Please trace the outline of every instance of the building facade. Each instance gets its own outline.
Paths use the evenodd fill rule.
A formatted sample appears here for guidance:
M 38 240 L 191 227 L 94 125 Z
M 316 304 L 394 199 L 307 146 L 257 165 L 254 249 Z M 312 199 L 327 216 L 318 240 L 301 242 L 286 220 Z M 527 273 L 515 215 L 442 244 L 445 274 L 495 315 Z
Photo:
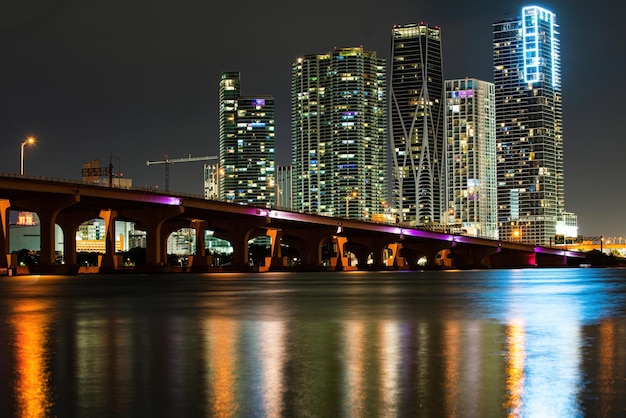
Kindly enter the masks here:
M 494 91 L 494 84 L 486 81 L 466 78 L 446 81 L 446 195 L 447 209 L 444 214 L 445 224 L 457 232 L 472 236 L 493 239 L 498 239 L 496 176 L 495 104 Z
M 497 22 L 493 25 L 494 78 L 495 84 L 498 197 L 498 219 L 500 238 L 544 245 L 549 245 L 555 237 L 559 225 L 573 222 L 570 213 L 565 221 L 564 198 L 562 104 L 560 47 L 558 27 L 555 14 L 541 7 L 532 6 L 523 8 L 519 17 Z M 565 228 L 570 234 L 573 228 Z
M 440 28 L 419 23 L 393 26 L 390 72 L 389 105 L 389 123 L 392 161 L 392 204 L 399 222 L 423 226 L 436 226 L 442 222 L 442 209 L 444 202 L 444 92 L 441 34 Z
M 292 197 L 293 186 L 292 165 L 287 166 L 276 166 L 276 185 L 275 189 L 276 195 L 276 200 L 275 204 L 276 208 L 293 209 L 293 195 Z
M 219 192 L 222 200 L 245 204 L 271 206 L 275 200 L 273 186 L 274 182 L 275 146 L 274 98 L 270 96 L 241 96 L 239 72 L 223 72 L 221 76 L 219 87 L 219 162 L 221 173 Z
M 204 198 L 212 200 L 221 200 L 220 185 L 220 181 L 223 174 L 220 168 L 219 164 L 204 164 L 203 168 L 204 186 L 203 188 L 204 192 Z
M 377 56 L 375 52 L 365 50 L 361 47 L 348 48 L 337 48 L 328 53 L 305 56 L 297 59 L 292 66 L 292 168 L 294 209 L 323 215 L 367 219 L 383 212 L 387 198 L 386 177 L 386 86 L 385 61 Z

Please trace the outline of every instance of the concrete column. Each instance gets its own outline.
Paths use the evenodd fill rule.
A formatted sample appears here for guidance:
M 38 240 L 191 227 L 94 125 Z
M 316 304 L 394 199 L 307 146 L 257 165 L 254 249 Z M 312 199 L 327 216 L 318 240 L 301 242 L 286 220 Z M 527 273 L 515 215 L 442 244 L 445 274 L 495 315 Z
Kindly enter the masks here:
M 67 195 L 63 196 L 51 197 L 43 199 L 16 199 L 14 206 L 37 213 L 40 221 L 40 264 L 38 270 L 44 272 L 54 269 L 50 268 L 55 265 L 55 227 L 58 214 L 63 210 L 79 202 L 81 197 L 77 195 Z
M 1 251 L 0 256 L 0 268 L 5 268 L 9 267 L 10 249 L 9 219 L 8 213 L 11 205 L 9 200 L 0 199 L 0 247 Z
M 224 220 L 224 232 L 220 233 L 219 237 L 230 242 L 233 249 L 233 268 L 239 271 L 244 271 L 250 268 L 249 263 L 248 242 L 252 232 L 256 229 L 266 227 L 271 221 L 265 217 L 259 217 L 257 218 L 230 220 Z
M 321 226 L 321 225 L 311 229 L 289 229 L 287 238 L 292 245 L 298 250 L 302 263 L 302 268 L 314 270 L 322 267 L 322 243 L 337 234 L 337 227 Z
M 99 216 L 104 220 L 105 228 L 105 253 L 102 258 L 100 268 L 107 269 L 113 269 L 117 267 L 115 260 L 116 249 L 115 246 L 115 221 L 117 217 L 117 211 L 109 209 L 107 210 L 100 210 Z
M 208 259 L 206 252 L 205 235 L 205 231 L 207 228 L 208 222 L 201 220 L 193 220 L 190 225 L 195 229 L 196 240 L 195 251 L 195 255 L 191 257 L 190 268 L 195 271 L 200 270 L 206 269 L 207 265 L 211 264 Z
M 66 211 L 60 212 L 57 217 L 57 223 L 62 229 L 64 236 L 64 261 L 66 265 L 71 266 L 77 265 L 76 240 L 76 233 L 79 226 L 83 223 L 99 216 L 99 212 L 86 210 L 86 211 L 78 213 L 70 213 Z
M 181 206 L 160 206 L 156 207 L 143 209 L 118 209 L 116 212 L 118 218 L 125 219 L 134 219 L 146 232 L 146 268 L 149 269 L 157 267 L 163 267 L 166 263 L 166 255 L 167 247 L 166 245 L 167 235 L 163 233 L 163 227 L 166 221 L 182 214 L 185 209 Z

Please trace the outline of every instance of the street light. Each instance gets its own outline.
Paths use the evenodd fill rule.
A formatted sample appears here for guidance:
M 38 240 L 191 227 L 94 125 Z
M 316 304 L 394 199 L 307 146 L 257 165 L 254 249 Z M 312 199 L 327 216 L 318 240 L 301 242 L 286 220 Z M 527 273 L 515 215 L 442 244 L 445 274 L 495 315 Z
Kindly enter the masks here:
M 32 144 L 36 141 L 34 137 L 29 137 L 21 144 L 20 161 L 20 175 L 23 176 L 24 174 L 24 148 L 26 144 Z

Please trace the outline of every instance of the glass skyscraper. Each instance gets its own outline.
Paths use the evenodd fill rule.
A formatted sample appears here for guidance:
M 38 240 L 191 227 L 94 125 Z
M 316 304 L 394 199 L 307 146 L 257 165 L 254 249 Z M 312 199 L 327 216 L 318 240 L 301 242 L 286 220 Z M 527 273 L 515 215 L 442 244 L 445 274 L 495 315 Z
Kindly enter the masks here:
M 494 83 L 473 79 L 446 80 L 446 192 L 447 210 L 444 215 L 447 224 L 467 235 L 494 239 L 498 238 L 496 191 L 496 157 Z
M 494 83 L 473 79 L 446 80 L 446 192 L 447 210 L 444 215 L 447 224 L 467 235 L 494 239 L 498 238 L 496 191 L 496 157 Z
M 375 215 L 382 214 L 386 199 L 386 155 L 385 62 L 373 52 L 359 47 L 348 48 L 336 48 L 332 52 L 305 56 L 297 59 L 292 66 L 292 153 L 293 199 L 294 209 L 331 216 L 370 219 Z
M 421 24 L 395 25 L 392 30 L 392 48 L 391 52 L 389 108 L 390 122 L 390 138 L 392 149 L 392 204 L 400 222 L 423 226 L 436 226 L 442 222 L 442 207 L 444 203 L 444 86 L 441 35 L 440 28 Z
M 547 245 L 555 238 L 558 227 L 565 222 L 563 171 L 563 138 L 562 115 L 561 65 L 558 27 L 555 14 L 541 7 L 532 6 L 523 8 L 520 17 L 497 22 L 493 26 L 494 79 L 495 83 L 498 198 L 498 219 L 500 239 Z
M 223 72 L 221 76 L 219 87 L 219 159 L 220 163 L 219 172 L 220 198 L 227 201 L 272 207 L 275 201 L 274 189 L 275 185 L 274 170 L 275 161 L 274 146 L 275 137 L 274 128 L 274 100 L 272 96 L 241 96 L 240 91 L 240 72 Z

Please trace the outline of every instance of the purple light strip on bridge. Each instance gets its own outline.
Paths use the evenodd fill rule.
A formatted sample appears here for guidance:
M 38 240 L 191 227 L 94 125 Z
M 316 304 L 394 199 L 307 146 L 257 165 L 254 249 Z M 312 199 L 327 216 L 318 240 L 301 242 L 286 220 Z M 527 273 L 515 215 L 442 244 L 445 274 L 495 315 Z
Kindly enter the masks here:
M 146 198 L 141 200 L 143 200 L 151 203 L 155 203 L 167 205 L 177 206 L 181 205 L 182 201 L 182 199 L 178 197 L 168 196 L 149 196 Z
M 572 251 L 555 249 L 543 247 L 534 247 L 534 250 L 536 253 L 540 253 L 556 255 L 563 255 L 569 257 L 579 257 L 580 253 Z
M 467 236 L 441 233 L 387 225 L 383 224 L 371 224 L 372 230 L 401 236 L 410 236 L 436 240 L 471 244 L 486 245 L 482 240 Z M 251 215 L 267 217 L 283 220 L 292 220 L 304 222 L 310 221 L 311 215 L 273 209 L 246 207 L 246 214 Z M 578 252 L 566 251 L 543 247 L 533 247 L 534 253 L 540 253 L 556 255 L 563 255 L 569 257 L 576 257 L 581 255 Z M 328 225 L 341 225 L 345 220 L 328 217 Z M 494 246 L 501 247 L 502 242 L 493 240 Z M 313 215 L 319 223 L 319 215 Z

